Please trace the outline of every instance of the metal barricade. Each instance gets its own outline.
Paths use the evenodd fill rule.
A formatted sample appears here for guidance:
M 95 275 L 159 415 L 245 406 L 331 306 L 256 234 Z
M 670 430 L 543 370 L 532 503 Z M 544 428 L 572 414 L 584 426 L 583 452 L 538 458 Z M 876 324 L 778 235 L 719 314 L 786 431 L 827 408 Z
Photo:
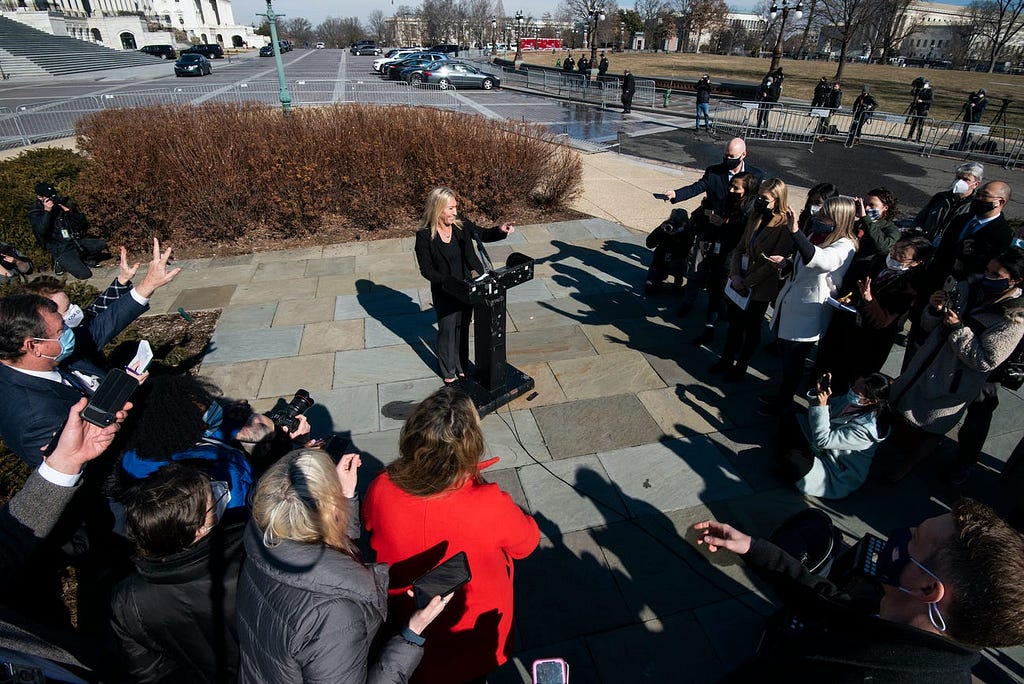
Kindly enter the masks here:
M 411 89 L 409 85 L 403 81 L 385 81 L 354 80 L 346 82 L 342 102 L 387 105 L 408 105 L 410 98 L 409 92 Z
M 98 111 L 102 108 L 95 97 L 83 97 L 68 100 L 31 105 L 20 105 L 15 110 L 17 124 L 27 144 L 66 137 L 74 135 L 77 121 L 83 117 Z
M 714 130 L 721 135 L 736 136 L 751 139 L 764 139 L 797 144 L 805 144 L 812 148 L 819 134 L 822 123 L 829 110 L 799 106 L 791 107 L 777 103 L 763 102 L 721 100 L 713 112 L 711 124 Z
M 99 101 L 103 109 L 121 109 L 151 106 L 161 106 L 175 103 L 175 96 L 172 90 L 166 89 L 155 89 L 143 91 L 108 93 L 99 96 Z
M 1024 144 L 1022 140 L 1021 129 L 1000 125 L 995 126 L 947 120 L 933 122 L 930 135 L 922 153 L 927 156 L 937 155 L 976 159 L 1000 164 L 1013 169 L 1020 161 L 1022 153 L 1021 148 Z
M 651 107 L 655 107 L 656 92 L 654 80 L 644 79 L 635 79 L 636 89 L 632 103 L 635 105 L 645 105 Z
M 14 110 L 3 106 L 0 110 L 0 149 L 13 149 L 30 144 L 29 141 L 22 131 L 19 124 L 19 120 Z
M 439 84 L 429 83 L 422 83 L 408 88 L 409 106 L 427 106 L 437 108 L 461 108 L 462 102 L 457 96 L 457 92 L 455 86 L 450 85 L 443 87 Z

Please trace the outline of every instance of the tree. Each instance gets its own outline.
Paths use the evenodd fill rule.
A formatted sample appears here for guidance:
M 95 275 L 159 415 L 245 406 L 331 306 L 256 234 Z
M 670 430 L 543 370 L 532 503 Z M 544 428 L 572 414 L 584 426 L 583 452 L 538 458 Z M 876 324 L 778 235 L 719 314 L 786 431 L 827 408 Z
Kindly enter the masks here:
M 270 31 L 269 22 L 265 19 L 263 19 L 259 27 L 255 29 L 255 34 L 262 36 L 270 37 Z
M 951 38 L 948 44 L 946 55 L 950 60 L 954 69 L 961 69 L 972 56 L 975 39 L 975 24 L 969 20 L 948 27 L 951 34 Z
M 342 19 L 333 17 L 329 17 L 316 27 L 316 33 L 329 47 L 338 48 L 344 47 L 362 39 L 365 34 L 358 18 L 353 17 Z
M 297 45 L 308 45 L 314 36 L 313 31 L 313 27 L 310 21 L 301 17 L 295 17 L 284 20 L 279 27 L 279 33 Z
M 690 8 L 690 23 L 693 31 L 696 35 L 695 46 L 695 52 L 699 54 L 701 37 L 705 31 L 713 33 L 725 25 L 729 10 L 724 0 L 692 0 Z
M 657 52 L 658 44 L 659 32 L 663 30 L 662 26 L 664 20 L 660 23 L 661 15 L 666 12 L 666 3 L 662 0 L 635 0 L 634 7 L 636 12 L 639 16 L 643 23 L 643 30 L 649 36 Z
M 1024 22 L 1021 15 L 1024 10 L 1024 0 L 975 0 L 968 6 L 976 27 L 976 33 L 990 41 L 988 59 L 988 72 L 993 73 L 997 59 L 1005 52 L 1007 46 L 1024 27 Z
M 374 9 L 369 14 L 367 18 L 367 32 L 379 43 L 384 43 L 386 38 L 387 30 L 387 22 L 383 11 L 379 9 Z
M 889 57 L 899 53 L 900 48 L 906 38 L 917 30 L 921 24 L 917 21 L 912 20 L 909 10 L 916 0 L 873 0 L 875 7 L 870 13 L 873 21 L 874 37 L 872 55 L 875 50 L 880 50 L 882 63 L 887 65 Z
M 809 0 L 808 6 L 807 19 L 802 32 L 800 42 L 796 52 L 796 57 L 800 58 L 805 54 L 806 46 L 810 31 L 815 24 L 816 13 L 819 5 L 819 0 Z
M 862 26 L 868 23 L 868 16 L 875 4 L 869 0 L 824 0 L 822 9 L 825 16 L 829 19 L 833 29 L 840 42 L 840 50 L 839 61 L 834 79 L 840 81 L 842 79 L 849 47 Z
M 456 28 L 461 17 L 460 9 L 453 0 L 424 0 L 421 9 L 421 18 L 423 23 L 425 36 L 431 44 L 446 43 L 456 36 Z

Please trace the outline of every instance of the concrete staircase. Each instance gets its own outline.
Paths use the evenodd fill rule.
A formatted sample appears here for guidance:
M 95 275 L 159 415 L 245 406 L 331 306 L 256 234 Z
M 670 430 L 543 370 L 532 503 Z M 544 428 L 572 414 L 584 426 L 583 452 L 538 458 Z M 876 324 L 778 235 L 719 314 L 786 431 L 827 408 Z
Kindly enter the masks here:
M 0 57 L 5 74 L 10 78 L 56 76 L 130 67 L 155 65 L 162 62 L 161 58 L 134 51 L 120 51 L 67 36 L 57 36 L 46 33 L 5 17 L 0 17 Z

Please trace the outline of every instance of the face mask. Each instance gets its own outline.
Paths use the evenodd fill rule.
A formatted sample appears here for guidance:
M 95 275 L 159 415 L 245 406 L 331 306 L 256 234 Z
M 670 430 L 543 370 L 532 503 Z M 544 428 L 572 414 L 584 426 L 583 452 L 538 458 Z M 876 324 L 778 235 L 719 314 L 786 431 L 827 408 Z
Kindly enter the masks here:
M 34 338 L 42 341 L 57 341 L 60 343 L 61 351 L 58 355 L 53 357 L 44 355 L 40 356 L 59 362 L 62 361 L 70 356 L 73 352 L 75 348 L 75 339 L 74 332 L 70 327 L 65 327 L 59 336 L 56 340 L 52 338 Z
M 973 215 L 980 215 L 988 212 L 996 208 L 997 205 L 995 201 L 990 201 L 975 199 L 970 202 L 970 210 Z
M 957 179 L 954 183 L 951 189 L 952 193 L 956 195 L 961 196 L 965 195 L 969 191 L 969 186 L 968 182 L 962 179 Z
M 78 305 L 74 304 L 70 304 L 66 312 L 63 317 L 65 324 L 70 328 L 76 328 L 84 319 L 84 313 Z
M 811 222 L 811 231 L 814 233 L 827 235 L 834 231 L 835 226 L 833 225 L 817 219 Z
M 737 168 L 742 161 L 742 158 L 736 157 L 738 158 L 723 157 L 723 164 L 727 170 L 732 170 Z
M 865 212 L 868 218 L 869 218 L 873 221 L 877 221 L 881 215 L 881 210 L 874 208 L 866 208 Z
M 214 524 L 217 524 L 222 518 L 231 500 L 230 488 L 229 483 L 222 481 L 211 481 L 211 487 L 213 503 L 212 509 L 214 514 Z
M 851 389 L 847 394 L 846 398 L 849 405 L 852 406 L 862 406 L 862 400 L 861 396 Z
M 759 197 L 754 200 L 753 206 L 755 211 L 759 213 L 765 213 L 769 211 L 769 201 L 761 197 Z
M 210 436 L 216 433 L 219 429 L 223 421 L 223 408 L 219 402 L 214 400 L 203 415 L 203 421 L 208 427 L 206 432 L 206 436 Z
M 1008 278 L 996 279 L 990 279 L 986 277 L 981 280 L 981 287 L 984 292 L 991 294 L 999 293 L 1007 291 L 1010 286 L 1010 282 Z
M 1011 246 L 1020 249 L 1024 250 L 1024 238 L 1016 237 L 1011 242 Z
M 901 272 L 908 270 L 910 267 L 903 263 L 895 260 L 891 255 L 887 255 L 886 260 L 886 267 L 891 270 Z
M 911 556 L 909 550 L 909 542 L 912 536 L 910 528 L 901 528 L 891 532 L 888 539 L 879 554 L 875 576 L 881 583 L 893 586 L 905 593 L 912 593 L 900 585 L 900 578 L 903 570 L 910 563 L 917 565 L 921 570 L 936 580 L 941 581 L 936 575 Z M 929 603 L 929 618 L 933 625 L 940 631 L 946 631 L 946 626 L 936 604 Z
M 809 212 L 811 216 L 815 216 L 819 213 L 821 209 L 821 205 L 811 205 L 809 208 Z

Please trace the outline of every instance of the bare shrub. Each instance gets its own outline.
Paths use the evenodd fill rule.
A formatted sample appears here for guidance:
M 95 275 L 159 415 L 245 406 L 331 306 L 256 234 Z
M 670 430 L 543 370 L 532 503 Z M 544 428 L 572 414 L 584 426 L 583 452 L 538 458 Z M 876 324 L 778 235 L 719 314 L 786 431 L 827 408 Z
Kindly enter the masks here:
M 338 221 L 369 229 L 416 223 L 427 191 L 437 185 L 449 185 L 463 196 L 468 209 L 489 219 L 536 209 L 561 210 L 579 192 L 582 164 L 576 152 L 559 145 L 540 127 L 433 109 L 350 105 L 295 110 L 289 115 L 258 105 L 213 104 L 196 107 L 156 107 L 98 112 L 78 124 L 79 145 L 88 159 L 77 186 L 78 198 L 93 222 L 114 240 L 134 245 L 153 234 L 183 244 L 212 244 L 238 241 L 255 234 L 273 238 L 298 238 Z

